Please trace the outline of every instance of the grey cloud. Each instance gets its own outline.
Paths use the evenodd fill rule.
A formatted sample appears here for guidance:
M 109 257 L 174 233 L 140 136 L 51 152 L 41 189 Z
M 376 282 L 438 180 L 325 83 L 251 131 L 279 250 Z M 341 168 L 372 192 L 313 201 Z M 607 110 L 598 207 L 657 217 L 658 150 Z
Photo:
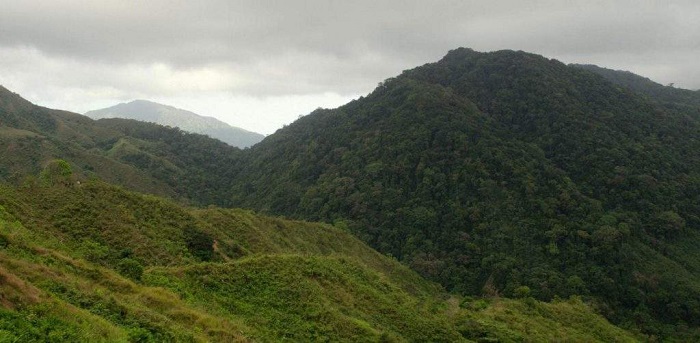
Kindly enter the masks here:
M 660 59 L 635 65 L 639 72 L 658 70 L 662 66 L 692 68 L 686 75 L 697 75 L 698 66 L 678 64 L 671 66 L 674 54 L 700 54 L 700 5 L 692 1 L 585 1 L 410 1 L 402 0 L 380 1 L 225 1 L 46 1 L 30 0 L 5 3 L 0 14 L 0 47 L 31 47 L 50 58 L 107 66 L 164 64 L 180 71 L 214 68 L 246 81 L 229 87 L 230 92 L 263 95 L 302 94 L 329 91 L 345 94 L 368 92 L 376 83 L 405 69 L 438 59 L 449 50 L 461 46 L 471 47 L 477 50 L 520 49 L 558 58 L 600 57 L 588 63 L 610 60 L 600 56 L 649 55 Z M 97 82 L 102 86 L 118 85 L 123 88 L 131 75 L 108 75 Z M 677 83 L 690 87 L 700 88 L 699 81 L 688 78 Z

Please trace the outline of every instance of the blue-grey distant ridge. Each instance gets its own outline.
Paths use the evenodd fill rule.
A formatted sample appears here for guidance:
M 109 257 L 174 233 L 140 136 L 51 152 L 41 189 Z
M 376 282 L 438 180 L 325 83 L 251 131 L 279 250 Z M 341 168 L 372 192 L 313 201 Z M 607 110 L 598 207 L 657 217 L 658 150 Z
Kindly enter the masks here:
M 107 108 L 86 112 L 85 115 L 93 119 L 112 118 L 123 118 L 155 123 L 179 128 L 184 131 L 206 135 L 224 142 L 232 146 L 243 148 L 251 146 L 261 141 L 265 136 L 261 134 L 249 131 L 230 125 L 212 117 L 202 116 L 189 111 L 145 100 L 135 100 L 127 103 L 123 103 Z

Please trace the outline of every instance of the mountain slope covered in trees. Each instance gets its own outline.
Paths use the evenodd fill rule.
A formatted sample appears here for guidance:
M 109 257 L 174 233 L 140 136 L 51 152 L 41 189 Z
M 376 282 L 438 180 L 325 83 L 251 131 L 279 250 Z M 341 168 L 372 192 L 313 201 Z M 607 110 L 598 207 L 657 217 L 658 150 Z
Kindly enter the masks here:
M 700 116 L 700 91 L 694 91 L 672 87 L 673 85 L 664 86 L 644 77 L 639 76 L 627 71 L 613 70 L 592 65 L 572 65 L 600 75 L 615 84 L 648 97 L 649 100 L 657 102 L 660 105 L 676 111 L 684 111 L 690 115 L 697 117 Z
M 150 122 L 166 126 L 177 127 L 188 132 L 202 134 L 222 141 L 232 146 L 242 148 L 251 146 L 264 139 L 263 135 L 232 126 L 211 117 L 204 117 L 192 112 L 144 100 L 135 100 L 128 103 L 123 103 L 106 108 L 86 112 L 85 115 L 93 119 L 116 118 L 132 119 L 141 121 Z
M 318 110 L 270 136 L 246 154 L 233 191 L 234 205 L 302 218 L 332 222 L 343 225 L 382 252 L 390 254 L 448 289 L 468 294 L 497 294 L 513 296 L 520 287 L 527 286 L 535 297 L 546 300 L 558 296 L 581 295 L 594 302 L 614 322 L 662 336 L 672 335 L 680 328 L 700 326 L 700 256 L 696 247 L 700 244 L 700 150 L 698 117 L 690 114 L 694 103 L 682 101 L 680 106 L 666 106 L 654 98 L 617 85 L 592 72 L 535 55 L 511 51 L 480 53 L 465 48 L 451 52 L 440 61 L 413 69 L 384 82 L 371 94 L 334 110 Z

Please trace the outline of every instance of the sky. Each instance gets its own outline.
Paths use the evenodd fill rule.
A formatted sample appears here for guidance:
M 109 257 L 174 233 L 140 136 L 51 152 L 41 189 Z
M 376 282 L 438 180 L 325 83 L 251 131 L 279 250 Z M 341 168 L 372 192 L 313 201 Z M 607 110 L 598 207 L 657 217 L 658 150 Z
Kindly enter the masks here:
M 232 125 L 268 135 L 317 108 L 333 108 L 372 91 L 379 82 L 414 67 L 439 60 L 448 51 L 462 46 L 481 51 L 509 49 L 536 53 L 568 63 L 584 63 L 633 72 L 663 84 L 674 83 L 676 87 L 700 90 L 700 0 L 539 1 L 401 0 L 320 0 L 316 1 L 156 0 L 0 0 L 0 84 L 38 105 L 81 113 L 137 99 L 151 100 L 220 119 Z

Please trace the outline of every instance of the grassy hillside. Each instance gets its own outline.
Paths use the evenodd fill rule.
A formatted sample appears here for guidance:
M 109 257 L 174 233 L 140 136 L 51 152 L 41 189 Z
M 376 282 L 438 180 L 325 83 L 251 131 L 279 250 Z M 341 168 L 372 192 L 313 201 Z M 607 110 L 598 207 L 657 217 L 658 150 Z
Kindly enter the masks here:
M 613 326 L 580 301 L 541 303 L 531 299 L 522 300 L 488 299 L 464 299 L 449 295 L 394 260 L 377 253 L 345 231 L 332 226 L 260 216 L 246 210 L 188 208 L 160 198 L 133 193 L 99 182 L 57 182 L 61 178 L 52 178 L 53 184 L 26 184 L 19 188 L 0 185 L 0 341 L 221 341 L 366 341 L 398 342 L 494 340 L 507 341 L 535 341 L 561 339 L 573 341 L 634 341 L 638 338 Z

